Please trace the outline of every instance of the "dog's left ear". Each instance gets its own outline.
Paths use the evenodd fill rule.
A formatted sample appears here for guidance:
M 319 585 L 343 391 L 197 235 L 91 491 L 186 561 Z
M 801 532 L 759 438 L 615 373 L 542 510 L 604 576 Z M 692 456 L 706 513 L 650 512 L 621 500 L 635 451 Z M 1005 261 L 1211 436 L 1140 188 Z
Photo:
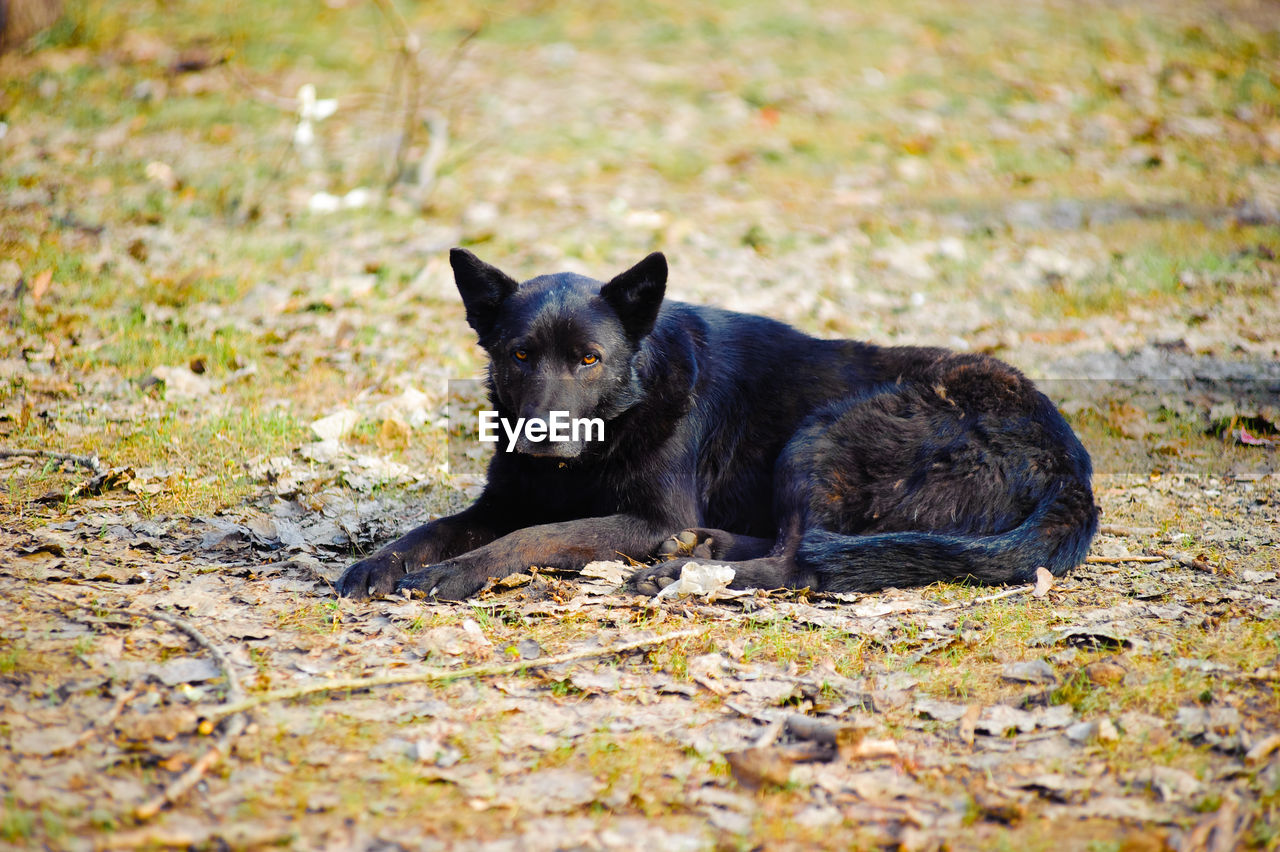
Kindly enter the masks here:
M 465 249 L 455 248 L 450 251 L 450 261 L 455 277 L 455 281 L 465 306 L 467 320 L 483 342 L 493 329 L 493 324 L 502 303 L 518 289 L 518 283 L 497 268 L 485 263 Z
M 654 252 L 630 269 L 615 277 L 601 288 L 600 295 L 615 311 L 622 323 L 626 333 L 633 342 L 641 339 L 653 329 L 664 296 L 668 272 L 666 259 L 662 253 Z

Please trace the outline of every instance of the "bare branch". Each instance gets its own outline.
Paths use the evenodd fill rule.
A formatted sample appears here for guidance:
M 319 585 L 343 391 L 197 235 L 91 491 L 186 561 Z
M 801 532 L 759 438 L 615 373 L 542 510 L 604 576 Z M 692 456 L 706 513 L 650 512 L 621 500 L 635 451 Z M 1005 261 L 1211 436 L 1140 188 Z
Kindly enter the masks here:
M 55 756 L 67 754 L 81 747 L 112 726 L 121 713 L 128 702 L 138 695 L 137 687 L 131 686 L 120 694 L 106 714 L 100 717 L 73 742 L 49 752 L 49 756 Z
M 309 684 L 252 695 L 239 701 L 199 709 L 199 714 L 205 719 L 216 720 L 254 708 L 263 704 L 289 700 L 317 693 L 347 691 L 413 683 L 433 683 L 517 673 L 523 670 L 544 668 L 585 659 L 619 654 L 629 651 L 702 635 L 707 629 L 690 629 L 630 641 L 607 647 L 592 648 L 534 660 L 518 660 L 510 663 L 454 669 L 431 669 L 400 674 L 340 680 Z
M 373 0 L 389 23 L 396 36 L 401 68 L 406 78 L 405 102 L 401 133 L 397 146 L 393 168 L 388 183 L 389 188 L 399 182 L 403 176 L 407 157 L 417 131 L 418 123 L 417 117 L 421 102 L 423 83 L 422 69 L 419 60 L 420 42 L 392 0 Z
M 9 448 L 0 448 L 0 458 L 26 457 L 39 458 L 49 458 L 61 461 L 70 461 L 76 464 L 87 468 L 97 475 L 103 473 L 103 469 L 96 454 L 90 456 L 73 454 L 41 449 Z
M 136 819 L 145 821 L 153 817 L 167 805 L 175 802 L 192 789 L 209 770 L 230 753 L 234 741 L 244 730 L 246 723 L 244 716 L 237 712 L 224 714 L 218 718 L 230 717 L 218 741 L 159 794 L 134 808 L 133 815 Z M 164 623 L 185 634 L 214 658 L 227 680 L 229 700 L 233 703 L 243 700 L 244 692 L 229 657 L 220 648 L 189 622 L 172 615 L 157 611 L 138 611 L 121 608 L 94 607 L 42 592 L 42 595 L 93 613 L 108 613 L 129 618 L 144 618 Z M 121 708 L 130 695 L 126 692 L 127 697 L 117 702 Z

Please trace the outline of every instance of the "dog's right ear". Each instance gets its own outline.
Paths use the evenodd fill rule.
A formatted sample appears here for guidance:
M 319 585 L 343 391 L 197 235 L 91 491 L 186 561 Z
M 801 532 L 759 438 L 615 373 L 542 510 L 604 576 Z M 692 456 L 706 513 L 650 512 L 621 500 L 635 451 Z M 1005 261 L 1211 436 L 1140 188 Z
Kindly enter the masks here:
M 491 332 L 501 304 L 517 290 L 519 284 L 497 268 L 483 262 L 472 253 L 462 248 L 453 248 L 450 253 L 450 261 L 454 274 L 455 282 L 464 303 L 467 321 L 483 341 Z

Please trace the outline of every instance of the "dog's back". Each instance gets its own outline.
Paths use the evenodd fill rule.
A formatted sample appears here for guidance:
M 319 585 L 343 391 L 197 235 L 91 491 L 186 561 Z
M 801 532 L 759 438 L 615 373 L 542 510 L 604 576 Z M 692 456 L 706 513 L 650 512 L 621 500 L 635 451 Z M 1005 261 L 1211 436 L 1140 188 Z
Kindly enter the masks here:
M 771 319 L 676 303 L 664 310 L 654 334 L 655 343 L 668 336 L 699 341 L 690 413 L 697 445 L 701 526 L 724 532 L 736 543 L 740 534 L 773 542 L 765 554 L 736 547 L 736 556 L 769 557 L 774 566 L 753 565 L 754 579 L 853 591 L 969 577 L 991 583 L 1025 581 L 1042 565 L 1058 575 L 1083 560 L 1098 524 L 1088 454 L 1049 400 L 1017 370 L 989 356 L 922 347 L 878 347 L 855 341 L 814 339 Z

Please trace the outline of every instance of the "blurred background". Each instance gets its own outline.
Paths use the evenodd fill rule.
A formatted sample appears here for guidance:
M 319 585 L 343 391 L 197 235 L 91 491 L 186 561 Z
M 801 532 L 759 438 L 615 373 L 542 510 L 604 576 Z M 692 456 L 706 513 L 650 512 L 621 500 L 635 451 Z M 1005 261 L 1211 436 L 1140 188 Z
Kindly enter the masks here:
M 36 849 L 298 846 L 302 848 L 850 848 L 1089 850 L 1275 848 L 1280 831 L 1276 620 L 1280 598 L 1280 4 L 1273 0 L 615 0 L 416 3 L 406 0 L 0 0 L 0 808 L 0 843 Z M 354 558 L 478 493 L 483 459 L 450 451 L 485 364 L 453 287 L 446 251 L 461 244 L 520 279 L 567 269 L 605 280 L 656 249 L 669 257 L 671 297 L 770 314 L 812 333 L 994 353 L 1035 377 L 1090 448 L 1104 524 L 1090 559 L 1042 599 L 951 584 L 839 603 L 789 595 L 668 608 L 543 573 L 475 605 L 337 600 L 331 584 Z M 343 676 L 534 657 L 692 625 L 712 632 L 594 668 L 261 707 L 225 762 L 151 823 L 130 814 L 182 773 L 208 765 L 210 737 L 183 734 L 197 704 L 217 699 L 217 668 L 181 636 L 103 610 L 182 612 L 224 647 L 252 692 Z M 778 711 L 841 718 L 839 760 L 773 792 L 740 789 L 722 751 L 776 739 Z M 884 737 L 904 750 L 872 766 L 845 754 Z

